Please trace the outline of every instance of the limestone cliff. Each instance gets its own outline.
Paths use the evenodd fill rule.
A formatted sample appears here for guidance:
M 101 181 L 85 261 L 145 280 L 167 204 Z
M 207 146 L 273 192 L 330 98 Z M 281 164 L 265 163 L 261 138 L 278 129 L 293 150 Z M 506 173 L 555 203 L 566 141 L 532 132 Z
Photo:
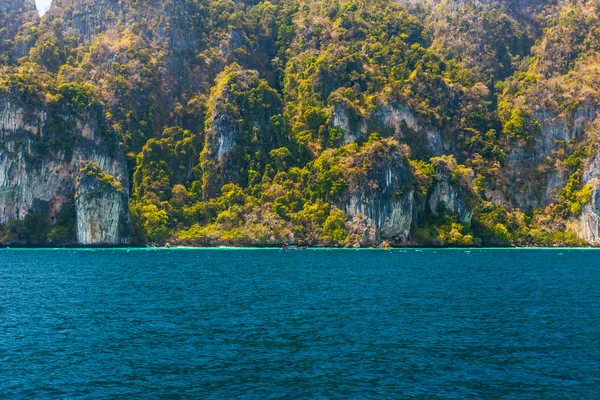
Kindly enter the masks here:
M 74 34 L 81 43 L 92 39 L 103 33 L 107 30 L 113 27 L 118 23 L 125 24 L 125 26 L 131 25 L 133 21 L 126 17 L 131 6 L 124 2 L 113 0 L 90 1 L 86 0 L 54 0 L 47 15 L 50 20 L 55 20 L 63 24 L 62 28 L 67 32 Z
M 577 235 L 591 245 L 600 245 L 600 152 L 597 143 L 592 155 L 585 168 L 582 180 L 584 185 L 591 185 L 592 191 L 592 195 L 588 202 L 584 207 L 578 220 Z
M 0 65 L 5 64 L 25 55 L 32 44 L 32 41 L 25 32 L 27 27 L 36 25 L 39 19 L 34 0 L 4 0 L 0 2 Z
M 77 203 L 78 245 L 102 244 L 113 245 L 128 243 L 128 208 L 126 199 L 129 191 L 127 168 L 122 155 L 109 135 L 101 129 L 102 123 L 99 117 L 100 110 L 90 108 L 81 119 L 68 113 L 62 114 L 42 104 L 33 105 L 25 103 L 19 96 L 1 95 L 0 100 L 0 224 L 23 219 L 31 212 L 46 215 L 51 223 L 65 205 L 73 204 L 77 188 L 76 181 L 83 166 L 92 161 L 104 171 L 112 175 L 122 186 L 122 195 L 88 199 L 80 198 Z M 99 214 L 107 218 L 96 219 L 97 230 L 90 233 L 85 232 L 91 209 L 98 207 L 108 210 Z M 116 230 L 112 222 L 117 215 L 123 226 Z M 85 183 L 84 191 L 88 190 Z M 57 131 L 56 126 L 62 127 Z
M 420 119 L 414 111 L 404 104 L 381 104 L 371 116 L 363 117 L 358 115 L 343 104 L 338 103 L 333 107 L 332 125 L 343 130 L 345 144 L 366 139 L 370 133 L 379 133 L 399 139 L 412 145 L 411 147 L 421 147 L 431 155 L 441 156 L 444 151 L 441 135 L 438 131 L 430 127 Z
M 370 146 L 364 151 L 354 156 L 351 162 L 349 177 L 350 184 L 347 195 L 342 199 L 342 207 L 352 220 L 349 224 L 351 233 L 361 235 L 362 245 L 370 245 L 377 244 L 384 240 L 388 240 L 400 243 L 410 240 L 410 230 L 413 216 L 414 194 L 414 188 L 411 171 L 406 156 L 408 149 L 392 140 L 387 140 Z M 357 166 L 363 166 L 368 165 L 366 172 L 353 173 Z
M 557 199 L 555 195 L 558 189 L 563 188 L 569 177 L 568 171 L 563 171 L 556 167 L 556 154 L 564 147 L 571 148 L 586 138 L 590 130 L 589 125 L 595 118 L 597 111 L 592 107 L 581 107 L 569 115 L 559 115 L 547 109 L 538 110 L 534 115 L 540 126 L 540 131 L 527 143 L 514 146 L 513 150 L 506 155 L 506 174 L 507 180 L 503 186 L 504 196 L 510 201 L 513 206 L 527 210 L 544 207 Z
M 597 180 L 594 184 L 593 194 L 588 204 L 584 208 L 578 222 L 578 227 L 577 232 L 579 237 L 587 242 L 588 244 L 596 246 L 600 245 L 600 191 L 598 187 L 598 183 Z
M 472 218 L 474 205 L 469 200 L 475 198 L 472 192 L 473 176 L 473 172 L 469 170 L 465 171 L 461 171 L 456 162 L 452 157 L 442 157 L 434 159 L 435 173 L 435 180 L 428 201 L 429 209 L 436 215 L 442 215 L 447 211 L 458 214 L 459 218 L 462 223 L 470 223 Z
M 79 243 L 88 245 L 129 244 L 129 224 L 128 197 L 120 182 L 115 180 L 113 176 L 103 172 L 99 165 L 92 163 L 88 163 L 82 169 L 77 178 L 75 200 L 77 219 L 77 239 Z
M 181 236 L 190 243 L 271 244 L 291 241 L 340 246 L 373 246 L 381 243 L 464 246 L 477 245 L 581 245 L 585 242 L 600 244 L 600 157 L 596 155 L 600 96 L 599 1 L 533 0 L 264 1 L 178 0 L 54 0 L 48 13 L 38 18 L 33 0 L 1 0 L 0 4 L 0 241 L 36 245 L 77 242 L 90 245 L 128 243 L 128 180 L 133 178 L 132 219 L 137 243 L 163 243 Z M 129 177 L 124 159 L 135 172 Z
M 279 94 L 271 88 L 265 80 L 260 79 L 257 71 L 244 69 L 236 64 L 232 64 L 219 75 L 209 101 L 210 105 L 206 122 L 206 139 L 201 157 L 204 176 L 203 195 L 206 199 L 219 193 L 219 188 L 226 183 L 243 183 L 246 178 L 249 167 L 248 160 L 244 160 L 243 154 L 250 149 L 254 150 L 254 162 L 261 162 L 261 157 L 266 157 L 270 150 L 282 146 L 283 140 L 273 123 L 272 117 L 281 111 L 281 100 Z

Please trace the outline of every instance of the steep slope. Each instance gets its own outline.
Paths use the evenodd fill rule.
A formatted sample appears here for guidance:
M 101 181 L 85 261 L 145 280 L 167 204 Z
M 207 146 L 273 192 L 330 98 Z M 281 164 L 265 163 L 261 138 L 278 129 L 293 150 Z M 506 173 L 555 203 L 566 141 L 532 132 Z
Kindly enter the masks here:
M 49 13 L 38 21 L 29 2 L 7 1 L 2 15 L 12 17 L 0 34 L 5 39 L 0 82 L 5 137 L 0 155 L 5 174 L 2 200 L 6 206 L 2 236 L 26 244 L 41 241 L 27 238 L 28 227 L 46 222 L 45 242 L 56 240 L 56 228 L 77 222 L 76 236 L 80 243 L 127 243 L 129 199 L 133 240 L 138 244 L 172 241 L 189 244 L 278 245 L 284 243 L 343 246 L 375 246 L 387 241 L 399 245 L 561 245 L 600 244 L 598 127 L 600 30 L 598 0 L 573 1 L 559 0 L 378 0 L 332 1 L 114 0 L 55 0 Z M 58 210 L 71 203 L 72 217 Z
M 27 86 L 48 78 L 42 71 L 28 64 L 14 73 L 4 75 L 0 91 L 0 222 L 7 225 L 4 240 L 13 245 L 21 245 L 33 242 L 38 245 L 69 245 L 77 243 L 81 245 L 116 245 L 129 243 L 128 175 L 123 156 L 106 127 L 102 114 L 102 109 L 90 87 L 68 84 L 57 86 L 45 85 L 45 99 L 27 93 Z M 118 188 L 118 195 L 112 195 L 104 189 L 98 188 L 94 196 L 82 196 L 89 191 L 88 163 L 94 163 L 103 177 L 110 177 L 113 186 Z M 89 222 L 91 214 L 102 213 L 103 209 L 112 211 L 103 218 L 96 218 L 94 224 L 97 228 L 92 228 Z M 27 232 L 27 226 L 35 219 L 38 225 L 35 232 Z M 71 211 L 75 210 L 75 215 L 65 218 Z
M 551 215 L 552 225 L 567 225 L 577 218 L 591 197 L 599 171 L 594 167 L 597 142 L 600 81 L 600 71 L 598 67 L 600 20 L 598 16 L 599 1 L 587 1 L 567 4 L 559 8 L 552 8 L 546 17 L 547 25 L 542 36 L 532 51 L 532 56 L 522 70 L 506 82 L 499 104 L 499 115 L 503 122 L 507 141 L 506 198 L 510 199 L 512 205 L 524 209 L 546 208 L 544 214 Z M 588 206 L 586 210 L 583 227 L 573 227 L 585 241 L 597 243 L 597 232 L 591 232 L 587 220 L 593 217 Z
M 32 31 L 39 21 L 37 11 L 34 0 L 5 0 L 0 3 L 0 65 L 15 61 L 18 58 L 26 55 L 34 40 L 34 36 Z

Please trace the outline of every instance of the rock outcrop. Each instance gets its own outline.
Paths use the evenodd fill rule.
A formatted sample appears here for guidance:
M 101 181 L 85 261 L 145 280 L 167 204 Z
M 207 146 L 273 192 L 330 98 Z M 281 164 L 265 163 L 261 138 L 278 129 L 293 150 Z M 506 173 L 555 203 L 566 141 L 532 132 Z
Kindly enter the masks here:
M 282 139 L 271 125 L 271 118 L 281 112 L 282 103 L 278 93 L 268 86 L 266 81 L 260 79 L 257 71 L 244 69 L 236 64 L 232 64 L 220 74 L 211 94 L 210 105 L 206 125 L 206 138 L 203 152 L 201 156 L 204 175 L 204 187 L 203 196 L 207 198 L 214 197 L 225 183 L 241 183 L 249 167 L 243 159 L 243 152 L 251 148 L 260 153 L 267 155 L 270 150 L 280 147 L 283 143 Z
M 591 158 L 587 164 L 582 179 L 582 183 L 586 185 L 591 185 L 592 189 L 592 195 L 588 202 L 583 208 L 582 212 L 578 220 L 577 235 L 591 245 L 600 245 L 600 153 L 597 148 L 595 153 Z
M 473 198 L 472 190 L 473 176 L 472 171 L 465 171 L 461 173 L 457 169 L 458 167 L 455 160 L 451 157 L 441 157 L 434 160 L 435 170 L 435 180 L 428 201 L 429 209 L 436 215 L 442 215 L 447 211 L 457 214 L 462 223 L 470 223 L 473 215 L 473 207 L 469 202 L 469 198 Z
M 122 23 L 126 26 L 132 24 L 132 20 L 128 17 L 130 6 L 126 4 L 130 2 L 123 2 L 115 0 L 99 0 L 94 1 L 84 0 L 54 0 L 48 13 L 48 18 L 52 20 L 57 20 L 64 24 L 62 27 L 65 31 L 75 35 L 78 40 L 82 43 L 93 39 L 118 23 Z
M 78 245 L 102 244 L 113 245 L 130 243 L 127 199 L 129 191 L 128 176 L 125 160 L 113 139 L 103 132 L 98 115 L 102 111 L 90 108 L 82 119 L 68 114 L 57 115 L 45 106 L 27 104 L 17 96 L 1 95 L 0 100 L 0 225 L 11 221 L 24 219 L 31 211 L 48 216 L 50 222 L 54 222 L 54 216 L 66 205 L 74 203 L 77 189 L 76 181 L 83 167 L 91 161 L 121 184 L 120 196 L 83 197 L 78 200 L 77 207 Z M 95 215 L 103 217 L 94 219 L 97 228 L 88 234 L 85 227 L 93 214 L 90 210 L 98 207 L 104 210 Z M 61 121 L 64 129 L 57 131 L 50 129 L 50 121 Z M 122 226 L 116 232 L 113 225 L 117 216 Z M 89 191 L 89 185 L 84 181 L 83 193 Z
M 342 103 L 338 103 L 334 107 L 332 119 L 332 125 L 341 129 L 344 133 L 344 145 L 362 139 L 366 139 L 370 133 L 376 133 L 397 138 L 410 143 L 411 138 L 407 138 L 408 135 L 417 136 L 422 139 L 420 144 L 432 155 L 438 156 L 443 154 L 444 148 L 440 133 L 422 122 L 414 111 L 404 104 L 388 104 L 380 105 L 372 115 L 366 118 L 357 115 Z
M 32 43 L 26 36 L 23 31 L 27 25 L 35 25 L 39 22 L 39 18 L 34 0 L 2 0 L 0 3 L 0 65 L 5 64 L 25 55 L 29 49 Z
M 349 184 L 336 205 L 347 213 L 348 219 L 346 225 L 349 235 L 348 246 L 361 247 L 375 247 L 385 242 L 397 245 L 412 243 L 411 231 L 414 223 L 420 223 L 430 213 L 441 218 L 449 214 L 456 215 L 459 222 L 467 225 L 471 223 L 475 206 L 478 202 L 477 194 L 473 192 L 473 182 L 474 174 L 472 170 L 459 164 L 452 155 L 432 158 L 433 170 L 424 185 L 422 172 L 416 172 L 417 167 L 409 162 L 409 147 L 393 139 L 372 138 L 355 153 L 350 150 L 350 154 L 339 160 L 346 168 L 346 180 Z
M 577 230 L 578 236 L 588 244 L 596 246 L 600 245 L 600 189 L 597 182 L 594 185 L 593 194 L 588 204 L 584 207 L 578 222 L 579 226 Z
M 350 176 L 350 186 L 347 194 L 344 198 L 342 207 L 351 219 L 350 226 L 351 233 L 363 232 L 363 236 L 372 237 L 374 232 L 374 242 L 369 245 L 377 244 L 384 240 L 388 240 L 396 242 L 405 242 L 409 240 L 413 214 L 414 196 L 414 188 L 410 166 L 406 157 L 407 148 L 392 140 L 385 140 L 356 155 L 352 161 L 354 166 L 362 166 L 370 163 L 365 175 Z
M 77 179 L 77 191 L 75 195 L 75 201 L 77 220 L 77 239 L 80 244 L 92 245 L 117 244 L 128 244 L 129 226 L 128 197 L 121 184 L 111 175 L 104 173 L 98 164 L 88 163 L 82 169 Z
M 541 110 L 535 113 L 535 117 L 540 125 L 540 132 L 532 137 L 531 142 L 523 146 L 516 146 L 506 157 L 506 174 L 508 178 L 507 184 L 504 188 L 505 195 L 510 201 L 512 206 L 529 211 L 538 208 L 542 208 L 556 200 L 555 195 L 560 188 L 564 187 L 569 178 L 568 174 L 556 169 L 554 163 L 554 155 L 560 146 L 570 146 L 583 140 L 589 131 L 588 124 L 596 118 L 597 110 L 591 107 L 581 107 L 570 115 L 566 116 L 557 114 L 548 110 Z

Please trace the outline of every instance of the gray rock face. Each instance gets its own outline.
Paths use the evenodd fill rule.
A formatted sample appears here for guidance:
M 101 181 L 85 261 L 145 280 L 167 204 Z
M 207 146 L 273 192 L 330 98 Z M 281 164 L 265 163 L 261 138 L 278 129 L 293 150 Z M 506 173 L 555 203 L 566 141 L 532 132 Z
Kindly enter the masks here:
M 584 208 L 579 220 L 579 227 L 577 231 L 579 237 L 591 245 L 600 245 L 600 192 L 596 183 L 591 200 Z
M 379 245 L 379 242 L 377 238 L 377 229 L 375 226 L 374 221 L 370 218 L 359 215 L 355 215 L 351 220 L 345 223 L 352 240 L 356 240 L 358 237 L 358 241 L 353 243 L 353 245 L 363 247 L 373 247 Z
M 108 245 L 129 244 L 129 226 L 128 197 L 120 182 L 111 180 L 96 164 L 87 164 L 80 173 L 77 179 L 77 191 L 75 197 L 75 201 L 77 220 L 77 239 L 80 244 L 91 245 Z
M 346 144 L 356 142 L 361 137 L 366 137 L 368 133 L 366 122 L 361 120 L 355 124 L 353 122 L 349 112 L 343 105 L 339 104 L 334 107 L 334 111 L 332 121 L 332 125 L 341 129 L 344 133 L 343 143 Z
M 467 192 L 472 185 L 472 177 L 462 177 L 468 181 L 461 185 L 458 183 L 452 184 L 451 179 L 452 171 L 455 166 L 452 160 L 445 159 L 438 161 L 435 169 L 436 177 L 435 182 L 428 201 L 430 210 L 435 214 L 441 214 L 442 210 L 439 209 L 442 204 L 448 210 L 459 215 L 459 218 L 462 223 L 470 223 L 473 215 L 473 209 L 469 205 L 467 199 L 468 194 Z
M 353 221 L 357 228 L 371 235 L 375 231 L 376 244 L 384 240 L 388 240 L 396 242 L 407 242 L 410 238 L 410 230 L 412 221 L 414 200 L 414 188 L 412 181 L 411 171 L 406 159 L 399 151 L 387 154 L 378 167 L 369 170 L 365 179 L 362 184 L 352 185 L 342 207 Z
M 595 108 L 586 106 L 577 110 L 569 117 L 559 116 L 548 110 L 540 110 L 534 114 L 541 127 L 541 133 L 533 137 L 532 142 L 527 148 L 516 148 L 506 156 L 506 171 L 509 182 L 505 188 L 510 194 L 512 206 L 526 210 L 544 207 L 557 199 L 554 194 L 568 182 L 569 175 L 553 169 L 545 176 L 540 177 L 540 182 L 533 182 L 531 177 L 535 175 L 535 171 L 548 159 L 552 160 L 557 147 L 557 143 L 563 142 L 567 145 L 581 141 L 589 131 L 588 124 L 595 119 L 597 112 Z
M 588 204 L 585 205 L 578 221 L 578 225 L 577 233 L 580 238 L 592 245 L 600 245 L 600 153 L 597 152 L 589 161 L 585 169 L 582 181 L 585 184 L 592 185 L 592 196 Z
M 533 143 L 529 151 L 521 148 L 507 154 L 507 175 L 511 179 L 506 189 L 513 196 L 510 202 L 512 206 L 528 210 L 544 207 L 556 200 L 556 193 L 566 185 L 570 172 L 557 170 L 553 166 L 554 153 L 557 148 L 557 143 L 564 143 L 568 145 L 579 143 L 589 137 L 590 133 L 597 131 L 598 121 L 598 108 L 593 105 L 585 104 L 569 115 L 557 115 L 549 110 L 541 109 L 534 114 L 541 125 L 541 133 L 533 139 Z M 581 214 L 573 223 L 572 227 L 579 237 L 591 245 L 600 245 L 600 153 L 596 152 L 586 163 L 582 179 L 584 185 L 592 185 L 593 191 L 589 203 L 585 205 Z M 546 159 L 552 161 L 552 167 L 549 174 L 539 182 L 533 182 L 526 176 L 531 176 L 534 169 L 539 167 Z M 499 200 L 492 201 L 500 203 Z
M 440 133 L 434 129 L 422 123 L 416 113 L 411 109 L 404 105 L 387 105 L 378 108 L 374 116 L 375 120 L 388 129 L 392 130 L 395 137 L 404 138 L 403 125 L 405 123 L 407 128 L 425 136 L 427 145 L 432 154 L 436 156 L 442 155 L 444 151 L 442 140 Z
M 118 23 L 120 23 L 126 26 L 131 25 L 133 21 L 128 18 L 128 16 L 131 6 L 126 4 L 130 2 L 122 2 L 118 0 L 101 0 L 97 1 L 83 0 L 54 0 L 48 13 L 48 17 L 64 22 L 63 29 L 67 32 L 74 34 L 82 43 L 93 39 Z
M 114 176 L 122 184 L 122 194 L 118 199 L 109 196 L 98 199 L 86 206 L 83 198 L 77 203 L 80 209 L 99 207 L 105 209 L 108 213 L 122 216 L 128 213 L 127 202 L 122 199 L 128 197 L 128 177 L 126 165 L 123 155 L 98 133 L 98 123 L 94 112 L 90 111 L 85 119 L 75 123 L 73 142 L 68 145 L 73 151 L 67 153 L 64 149 L 43 146 L 54 138 L 46 131 L 48 112 L 44 107 L 36 107 L 25 105 L 18 98 L 4 96 L 0 98 L 0 223 L 4 224 L 10 221 L 22 219 L 32 210 L 48 215 L 50 222 L 62 207 L 75 201 L 76 181 L 83 166 L 90 162 L 94 162 L 104 171 Z M 91 234 L 78 235 L 80 245 L 101 244 L 111 245 L 128 243 L 128 217 L 119 217 L 124 226 L 118 235 Z M 99 229 L 93 232 L 113 232 L 113 220 L 107 216 L 107 220 L 96 219 Z M 85 213 L 78 213 L 78 227 L 84 230 L 88 218 Z
M 20 31 L 28 24 L 36 25 L 39 21 L 39 18 L 34 0 L 2 0 L 0 3 L 0 64 L 14 62 L 16 59 L 25 55 L 29 49 L 31 45 L 25 38 L 19 36 Z
M 400 2 L 409 5 L 416 5 L 425 3 L 429 3 L 434 5 L 440 3 L 446 3 L 451 10 L 461 9 L 468 5 L 471 5 L 477 7 L 487 4 L 504 6 L 517 12 L 531 11 L 540 5 L 555 4 L 561 0 L 400 0 Z
M 415 168 L 408 161 L 409 148 L 392 139 L 383 139 L 368 143 L 363 151 L 349 155 L 343 161 L 348 170 L 346 178 L 349 186 L 336 205 L 348 215 L 346 226 L 350 235 L 348 246 L 369 247 L 377 246 L 385 242 L 399 244 L 411 241 L 411 228 L 413 223 L 423 219 L 424 213 L 445 214 L 449 211 L 457 214 L 461 222 L 467 224 L 471 222 L 477 195 L 472 191 L 473 181 L 473 171 L 458 164 L 452 156 L 437 157 L 432 160 L 435 170 L 435 178 L 425 196 Z
M 416 113 L 408 107 L 400 104 L 392 105 L 391 104 L 379 106 L 373 115 L 367 120 L 363 118 L 352 118 L 349 111 L 341 104 L 335 105 L 332 120 L 332 126 L 341 128 L 344 133 L 344 144 L 354 142 L 361 138 L 366 138 L 371 133 L 377 133 L 398 138 L 404 138 L 403 126 L 424 136 L 428 148 L 432 155 L 442 155 L 444 151 L 441 135 L 434 129 L 423 124 L 419 119 Z
M 149 41 L 158 42 L 167 41 L 170 50 L 177 52 L 188 50 L 197 44 L 189 33 L 190 21 L 189 9 L 194 9 L 183 1 L 162 2 L 153 0 L 140 2 L 116 0 L 54 0 L 48 14 L 49 18 L 55 19 L 64 24 L 62 28 L 67 32 L 75 35 L 81 43 L 88 42 L 114 28 L 121 32 L 126 28 L 136 28 L 142 31 Z M 242 39 L 234 34 L 231 40 L 234 44 Z M 144 24 L 139 23 L 144 20 Z

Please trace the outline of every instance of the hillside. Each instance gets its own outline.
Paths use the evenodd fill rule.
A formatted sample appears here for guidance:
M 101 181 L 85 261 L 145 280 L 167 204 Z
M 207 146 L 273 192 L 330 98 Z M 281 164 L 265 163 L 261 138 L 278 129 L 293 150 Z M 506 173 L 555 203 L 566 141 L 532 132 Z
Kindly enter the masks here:
M 32 0 L 11 0 L 0 3 L 0 240 L 5 245 L 90 245 L 149 244 L 278 246 L 284 244 L 367 247 L 387 243 L 402 246 L 600 245 L 600 155 L 598 145 L 600 94 L 600 0 L 357 0 L 353 1 L 257 0 L 55 0 L 47 14 L 38 18 Z

